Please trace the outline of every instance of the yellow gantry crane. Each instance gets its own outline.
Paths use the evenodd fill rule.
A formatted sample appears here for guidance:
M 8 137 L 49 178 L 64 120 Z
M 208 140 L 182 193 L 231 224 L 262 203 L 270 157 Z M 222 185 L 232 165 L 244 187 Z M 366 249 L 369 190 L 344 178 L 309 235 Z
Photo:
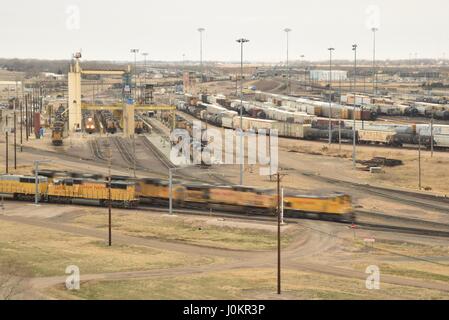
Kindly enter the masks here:
M 81 100 L 81 75 L 117 75 L 122 76 L 128 71 L 122 70 L 85 70 L 81 69 L 79 60 L 81 56 L 80 52 L 74 55 L 75 60 L 73 65 L 72 63 L 68 75 L 68 106 L 69 132 L 74 132 L 82 126 L 82 110 L 95 110 L 93 111 L 104 110 L 117 111 L 122 112 L 123 118 L 123 132 L 125 136 L 133 136 L 135 124 L 134 122 L 135 111 L 169 111 L 173 112 L 173 119 L 176 119 L 175 113 L 176 107 L 168 105 L 154 105 L 132 104 L 122 103 L 124 104 L 106 105 L 83 104 Z M 173 122 L 173 129 L 176 124 Z

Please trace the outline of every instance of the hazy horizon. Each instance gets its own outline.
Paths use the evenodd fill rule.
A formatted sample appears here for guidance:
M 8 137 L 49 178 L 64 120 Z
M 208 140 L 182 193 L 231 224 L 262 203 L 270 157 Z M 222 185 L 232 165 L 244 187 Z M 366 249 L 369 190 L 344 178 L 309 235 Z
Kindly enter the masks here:
M 302 54 L 306 61 L 325 61 L 330 56 L 327 48 L 334 47 L 333 60 L 349 60 L 353 59 L 352 44 L 357 42 L 359 60 L 371 60 L 373 53 L 373 34 L 370 28 L 374 26 L 379 29 L 376 35 L 376 56 L 378 60 L 437 59 L 445 58 L 449 48 L 443 30 L 448 29 L 449 21 L 446 17 L 449 2 L 441 0 L 418 1 L 356 0 L 333 1 L 329 0 L 301 1 L 285 0 L 275 1 L 243 1 L 229 0 L 220 4 L 206 0 L 188 1 L 174 0 L 162 2 L 134 0 L 122 2 L 75 0 L 45 0 L 37 2 L 19 0 L 5 4 L 0 13 L 0 33 L 3 45 L 0 56 L 6 58 L 60 60 L 70 59 L 72 53 L 82 49 L 84 60 L 128 62 L 134 59 L 129 49 L 140 48 L 138 60 L 144 60 L 140 53 L 149 52 L 148 61 L 181 62 L 185 53 L 185 60 L 198 62 L 200 43 L 197 28 L 202 27 L 206 29 L 203 35 L 203 61 L 235 62 L 240 60 L 240 48 L 236 38 L 244 37 L 250 40 L 244 47 L 244 60 L 256 63 L 278 63 L 286 60 L 286 35 L 283 29 L 287 27 L 292 29 L 289 39 L 289 60 L 299 60 Z

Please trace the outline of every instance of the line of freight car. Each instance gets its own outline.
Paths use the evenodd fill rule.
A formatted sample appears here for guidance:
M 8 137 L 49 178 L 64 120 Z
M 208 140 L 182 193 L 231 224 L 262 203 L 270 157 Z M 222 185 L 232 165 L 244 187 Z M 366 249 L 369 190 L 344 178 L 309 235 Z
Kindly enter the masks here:
M 445 120 L 449 120 L 449 106 L 445 105 L 418 101 L 407 104 L 409 105 L 396 104 L 391 100 L 387 103 L 375 98 L 366 97 L 368 101 L 363 103 L 361 119 L 366 120 L 370 117 L 374 120 L 378 115 L 423 117 L 429 118 L 433 116 L 436 119 Z M 323 113 L 329 113 L 330 108 L 326 107 L 328 103 L 324 101 L 317 101 L 309 99 L 286 96 L 262 92 L 256 92 L 255 99 L 260 102 L 269 103 L 279 107 L 288 106 L 298 108 L 306 105 L 319 107 L 312 113 L 319 116 L 327 116 Z M 351 106 L 334 103 L 333 105 L 334 113 L 341 109 L 341 119 L 350 119 L 353 107 Z M 307 110 L 308 114 L 310 112 L 308 108 Z M 355 109 L 360 109 L 359 107 Z
M 280 137 L 305 139 L 306 140 L 329 140 L 328 119 L 317 119 L 311 126 L 263 119 L 256 119 L 243 117 L 243 130 L 276 129 Z M 392 131 L 390 127 L 383 130 L 379 130 L 374 127 L 370 128 L 368 122 L 365 129 L 356 128 L 356 142 L 362 144 L 373 144 L 398 147 L 411 144 L 418 145 L 418 136 L 411 127 L 409 133 L 406 129 L 395 128 L 401 132 Z M 213 117 L 204 117 L 205 110 L 198 111 L 198 109 L 192 108 L 185 108 L 184 111 L 199 119 L 222 127 L 234 129 L 240 128 L 240 117 L 234 116 L 230 122 L 225 118 L 219 119 L 222 121 L 212 121 L 218 119 Z M 332 120 L 332 142 L 338 142 L 340 138 L 344 142 L 349 140 L 353 141 L 353 133 L 352 128 L 346 128 L 346 121 Z M 428 149 L 431 145 L 431 141 L 430 136 L 421 136 L 421 145 Z M 445 148 L 444 142 L 440 144 L 434 138 L 434 147 Z M 352 127 L 352 120 L 350 124 Z

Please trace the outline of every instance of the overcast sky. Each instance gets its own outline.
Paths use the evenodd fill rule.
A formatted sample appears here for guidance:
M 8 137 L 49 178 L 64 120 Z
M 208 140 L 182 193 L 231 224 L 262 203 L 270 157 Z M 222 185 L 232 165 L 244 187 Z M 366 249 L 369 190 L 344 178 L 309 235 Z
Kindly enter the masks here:
M 303 54 L 307 60 L 327 59 L 329 46 L 335 47 L 335 59 L 352 59 L 351 44 L 358 43 L 360 58 L 372 58 L 373 39 L 370 27 L 375 26 L 379 28 L 377 35 L 377 55 L 379 59 L 407 59 L 417 53 L 419 58 L 443 58 L 444 52 L 449 59 L 449 2 L 445 0 L 237 0 L 128 0 L 124 1 L 98 0 L 10 0 L 2 0 L 0 14 L 0 57 L 18 58 L 65 59 L 82 47 L 83 58 L 90 60 L 131 60 L 130 48 L 138 48 L 149 53 L 149 60 L 181 60 L 184 53 L 187 60 L 199 60 L 199 36 L 197 28 L 205 27 L 203 53 L 204 60 L 238 61 L 240 57 L 239 45 L 234 41 L 241 36 L 251 40 L 245 47 L 245 60 L 278 62 L 286 58 L 286 36 L 283 28 L 290 27 L 290 59 L 297 59 Z

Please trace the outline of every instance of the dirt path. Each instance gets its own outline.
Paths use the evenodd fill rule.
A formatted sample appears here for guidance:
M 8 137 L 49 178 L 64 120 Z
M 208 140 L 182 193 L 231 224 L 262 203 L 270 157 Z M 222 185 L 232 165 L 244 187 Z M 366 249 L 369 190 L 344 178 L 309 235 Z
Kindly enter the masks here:
M 157 277 L 164 278 L 183 275 L 207 273 L 216 271 L 231 270 L 239 268 L 276 268 L 276 251 L 244 251 L 210 248 L 202 246 L 134 237 L 115 233 L 113 240 L 118 243 L 137 245 L 198 255 L 206 255 L 233 258 L 233 262 L 222 264 L 216 264 L 192 267 L 181 267 L 134 272 L 124 272 L 89 274 L 82 276 L 82 281 L 110 281 Z M 331 235 L 325 235 L 336 231 L 334 223 L 320 223 L 321 234 L 306 228 L 299 234 L 303 235 L 297 238 L 283 251 L 282 262 L 284 268 L 313 272 L 336 276 L 362 280 L 366 279 L 367 275 L 359 271 L 334 266 L 328 252 L 338 253 L 340 245 Z M 106 239 L 106 233 L 95 229 L 74 226 L 61 223 L 56 223 L 43 219 L 29 218 L 1 215 L 1 220 L 41 227 L 86 236 Z M 391 284 L 444 291 L 449 292 L 449 286 L 443 283 L 424 281 L 386 275 L 382 277 L 382 282 Z M 62 277 L 41 277 L 29 279 L 30 292 L 37 291 L 59 284 L 65 283 L 66 276 Z M 317 257 L 321 257 L 322 263 L 314 263 Z M 312 222 L 306 220 L 305 225 L 309 227 Z M 299 257 L 304 261 L 298 261 Z

